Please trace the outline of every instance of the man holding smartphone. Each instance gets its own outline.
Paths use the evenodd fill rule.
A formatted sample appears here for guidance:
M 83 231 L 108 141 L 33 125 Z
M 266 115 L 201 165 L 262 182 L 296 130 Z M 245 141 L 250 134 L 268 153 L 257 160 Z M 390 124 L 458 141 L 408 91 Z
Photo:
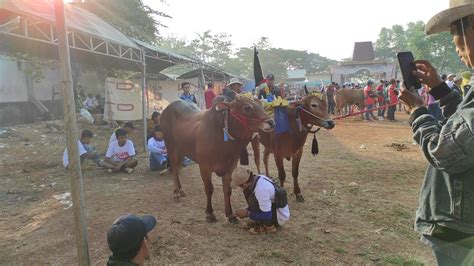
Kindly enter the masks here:
M 451 90 L 447 84 L 442 81 L 436 70 L 427 60 L 415 61 L 416 69 L 413 73 L 419 80 L 429 86 L 428 93 L 438 101 L 446 118 L 446 122 L 440 123 L 429 113 L 422 100 L 415 92 L 403 89 L 399 98 L 408 108 L 411 113 L 409 122 L 413 129 L 415 141 L 421 146 L 423 154 L 430 164 L 426 172 L 420 196 L 419 205 L 416 215 L 415 230 L 421 234 L 422 241 L 433 249 L 438 265 L 474 265 L 474 94 L 471 90 L 464 98 L 455 90 Z M 450 0 L 450 8 L 434 16 L 426 25 L 427 35 L 450 30 L 458 54 L 463 62 L 471 69 L 474 65 L 474 0 Z

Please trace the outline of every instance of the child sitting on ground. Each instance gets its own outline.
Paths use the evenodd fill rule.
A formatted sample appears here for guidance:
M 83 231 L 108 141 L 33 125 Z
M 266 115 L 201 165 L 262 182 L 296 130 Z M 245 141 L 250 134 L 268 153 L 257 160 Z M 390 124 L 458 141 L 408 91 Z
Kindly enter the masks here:
M 108 168 L 109 173 L 117 172 L 121 172 L 132 173 L 134 168 L 137 166 L 138 162 L 135 158 L 135 150 L 132 141 L 128 140 L 127 133 L 124 129 L 117 129 L 115 133 L 117 140 L 110 143 L 108 149 L 106 153 L 106 158 L 102 165 L 103 167 Z
M 154 136 L 148 140 L 148 145 L 147 145 L 149 153 L 149 162 L 151 170 L 162 170 L 167 168 L 168 164 L 168 159 L 167 150 L 163 138 L 163 134 L 159 125 L 154 127 Z
M 93 161 L 99 166 L 101 165 L 100 163 L 99 156 L 97 152 L 94 147 L 90 146 L 90 143 L 94 135 L 92 131 L 86 129 L 82 131 L 81 136 L 79 141 L 78 139 L 78 147 L 80 158 L 81 163 L 83 163 L 85 159 L 89 159 Z M 63 166 L 67 169 L 69 164 L 68 153 L 67 148 L 66 148 L 63 154 Z

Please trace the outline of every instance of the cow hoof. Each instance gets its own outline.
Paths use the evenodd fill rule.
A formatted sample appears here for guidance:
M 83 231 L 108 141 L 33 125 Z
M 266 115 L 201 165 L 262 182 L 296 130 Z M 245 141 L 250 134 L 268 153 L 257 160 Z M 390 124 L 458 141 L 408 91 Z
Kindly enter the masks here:
M 301 194 L 297 194 L 296 197 L 297 202 L 304 202 L 305 201 L 303 196 Z
M 180 196 L 181 198 L 179 191 L 175 190 L 173 194 L 174 194 L 174 200 L 177 204 L 180 200 Z
M 174 201 L 175 203 L 179 203 L 180 201 L 180 197 L 178 196 L 174 196 Z
M 181 189 L 179 191 L 179 196 L 181 197 L 185 197 L 186 196 L 185 192 Z
M 213 223 L 217 222 L 217 220 L 214 214 L 207 214 L 206 219 L 207 222 L 209 223 Z
M 228 218 L 229 223 L 234 224 L 239 224 L 239 219 L 238 221 L 237 217 L 233 216 L 229 217 Z

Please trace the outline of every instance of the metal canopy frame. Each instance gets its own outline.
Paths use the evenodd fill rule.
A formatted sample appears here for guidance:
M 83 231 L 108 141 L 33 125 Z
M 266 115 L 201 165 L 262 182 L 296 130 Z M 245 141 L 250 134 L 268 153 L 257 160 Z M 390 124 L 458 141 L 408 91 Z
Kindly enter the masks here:
M 126 60 L 137 63 L 142 64 L 142 50 L 117 43 L 92 35 L 70 30 L 68 32 L 69 47 L 73 49 L 116 58 Z M 17 29 L 4 29 L 0 28 L 0 36 L 3 35 L 22 38 L 32 41 L 36 41 L 57 46 L 58 45 L 57 32 L 54 23 L 37 18 L 22 15 L 18 15 L 17 19 L 19 23 Z

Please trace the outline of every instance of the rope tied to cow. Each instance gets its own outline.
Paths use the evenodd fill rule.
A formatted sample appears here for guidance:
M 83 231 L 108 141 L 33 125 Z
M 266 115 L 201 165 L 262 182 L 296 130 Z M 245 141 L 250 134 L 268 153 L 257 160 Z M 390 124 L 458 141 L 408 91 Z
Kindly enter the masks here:
M 401 102 L 397 101 L 399 102 L 384 105 L 376 108 L 374 108 L 367 110 L 363 110 L 358 112 L 346 114 L 347 115 L 343 115 L 336 117 L 334 117 L 333 120 L 336 120 L 352 116 L 362 114 L 368 112 L 384 109 L 391 106 L 397 105 Z
M 223 130 L 224 134 L 224 140 L 225 142 L 229 140 L 235 141 L 237 139 L 231 135 L 228 128 L 228 113 L 230 113 L 231 117 L 232 117 L 244 127 L 245 131 L 245 132 L 250 134 L 251 132 L 249 125 L 249 121 L 258 122 L 263 122 L 268 118 L 263 118 L 259 119 L 255 118 L 251 118 L 233 111 L 224 110 L 224 126 Z

